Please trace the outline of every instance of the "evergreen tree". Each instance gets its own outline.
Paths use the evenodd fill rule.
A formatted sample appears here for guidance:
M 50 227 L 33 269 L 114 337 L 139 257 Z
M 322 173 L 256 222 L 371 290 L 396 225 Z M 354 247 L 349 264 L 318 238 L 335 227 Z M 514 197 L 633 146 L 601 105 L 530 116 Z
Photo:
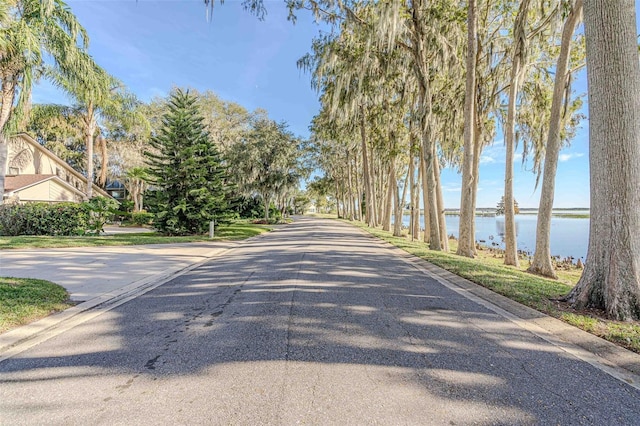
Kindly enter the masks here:
M 225 183 L 227 174 L 222 166 L 219 152 L 204 127 L 203 118 L 198 112 L 197 97 L 177 89 L 168 102 L 168 111 L 163 117 L 161 129 L 152 137 L 150 143 L 157 153 L 146 152 L 151 184 L 155 187 L 156 218 L 154 223 L 155 227 L 166 234 L 177 235 L 203 233 L 207 231 L 211 220 L 220 221 L 228 218 L 231 213 L 227 203 Z
M 494 213 L 498 216 L 504 215 L 505 213 L 505 207 L 504 196 L 502 196 L 496 207 L 496 212 Z M 517 202 L 518 201 L 514 199 L 514 213 L 519 215 L 520 211 L 519 206 Z

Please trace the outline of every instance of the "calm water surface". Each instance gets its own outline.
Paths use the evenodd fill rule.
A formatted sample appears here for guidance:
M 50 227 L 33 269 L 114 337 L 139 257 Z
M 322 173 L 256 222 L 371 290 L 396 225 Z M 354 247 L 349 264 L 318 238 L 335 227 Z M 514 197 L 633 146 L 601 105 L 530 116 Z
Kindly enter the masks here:
M 551 224 L 551 254 L 555 256 L 580 258 L 584 261 L 587 252 L 589 232 L 589 219 L 577 218 L 567 218 L 553 217 Z M 476 240 L 486 245 L 504 248 L 504 217 L 486 217 L 476 216 Z M 535 247 L 537 215 L 516 215 L 516 226 L 518 249 L 534 254 Z M 447 234 L 458 237 L 459 215 L 446 215 Z M 406 227 L 409 223 L 409 215 L 405 215 L 402 220 Z M 421 225 L 423 228 L 424 220 L 421 216 Z

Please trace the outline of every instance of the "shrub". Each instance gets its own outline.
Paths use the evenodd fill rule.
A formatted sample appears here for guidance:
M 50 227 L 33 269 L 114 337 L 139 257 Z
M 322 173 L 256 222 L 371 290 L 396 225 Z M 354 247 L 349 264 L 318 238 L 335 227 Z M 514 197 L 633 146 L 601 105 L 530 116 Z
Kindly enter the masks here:
M 113 216 L 112 220 L 115 222 L 126 222 L 131 220 L 132 218 L 132 213 L 124 210 L 117 210 L 113 212 Z
M 89 212 L 89 219 L 87 225 L 87 234 L 98 235 L 103 231 L 103 227 L 112 216 L 115 210 L 119 206 L 115 200 L 98 196 L 86 202 L 82 203 Z
M 153 214 L 145 211 L 139 211 L 141 212 L 136 212 L 132 213 L 131 218 L 132 221 L 135 225 L 142 226 L 151 224 L 152 220 L 153 220 L 154 216 Z
M 99 234 L 107 220 L 113 213 L 112 208 L 116 205 L 115 201 L 102 197 L 97 197 L 87 202 L 81 203 L 64 202 L 55 204 L 41 203 L 11 204 L 0 205 L 0 235 L 12 236 L 23 235 L 36 235 L 63 236 L 93 234 Z
M 12 204 L 0 206 L 0 235 L 8 235 L 12 236 L 21 235 L 80 235 L 84 234 L 89 222 L 89 211 L 84 204 L 68 203 L 49 204 L 45 203 Z

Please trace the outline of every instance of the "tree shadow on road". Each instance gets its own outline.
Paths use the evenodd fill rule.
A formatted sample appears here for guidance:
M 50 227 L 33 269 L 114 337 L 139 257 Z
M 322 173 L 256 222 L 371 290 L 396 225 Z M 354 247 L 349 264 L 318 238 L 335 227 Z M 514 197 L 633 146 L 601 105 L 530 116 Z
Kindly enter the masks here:
M 255 392 L 272 389 L 316 392 L 309 400 L 322 395 L 334 404 L 368 405 L 372 416 L 380 405 L 389 404 L 423 422 L 475 422 L 479 424 L 528 423 L 634 423 L 640 413 L 640 393 L 610 379 L 603 373 L 575 359 L 487 309 L 445 287 L 352 228 L 324 221 L 302 221 L 250 242 L 67 333 L 86 339 L 81 346 L 62 350 L 62 355 L 48 356 L 44 347 L 1 363 L 0 368 L 7 389 L 27 389 L 31 386 L 54 388 L 62 382 L 80 377 L 99 379 L 114 372 L 131 377 L 132 383 L 141 377 L 169 381 L 176 377 L 214 376 L 217 390 L 237 386 Z M 606 411 L 594 410 L 608 391 L 618 391 L 620 399 Z M 58 336 L 48 347 L 64 348 L 63 336 Z M 38 406 L 26 404 L 20 410 L 39 410 Z M 345 391 L 353 401 L 344 401 Z M 242 382 L 253 375 L 253 383 Z

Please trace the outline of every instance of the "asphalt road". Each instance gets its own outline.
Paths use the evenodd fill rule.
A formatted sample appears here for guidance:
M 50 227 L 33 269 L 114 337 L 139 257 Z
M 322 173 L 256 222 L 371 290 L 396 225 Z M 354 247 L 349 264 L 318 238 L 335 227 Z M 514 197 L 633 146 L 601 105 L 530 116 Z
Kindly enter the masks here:
M 640 424 L 640 392 L 528 332 L 504 318 L 421 273 L 385 246 L 344 224 L 315 219 L 303 219 L 287 227 L 251 241 L 163 285 L 0 363 L 0 424 L 223 424 L 227 425 L 358 424 L 584 424 L 609 425 Z

